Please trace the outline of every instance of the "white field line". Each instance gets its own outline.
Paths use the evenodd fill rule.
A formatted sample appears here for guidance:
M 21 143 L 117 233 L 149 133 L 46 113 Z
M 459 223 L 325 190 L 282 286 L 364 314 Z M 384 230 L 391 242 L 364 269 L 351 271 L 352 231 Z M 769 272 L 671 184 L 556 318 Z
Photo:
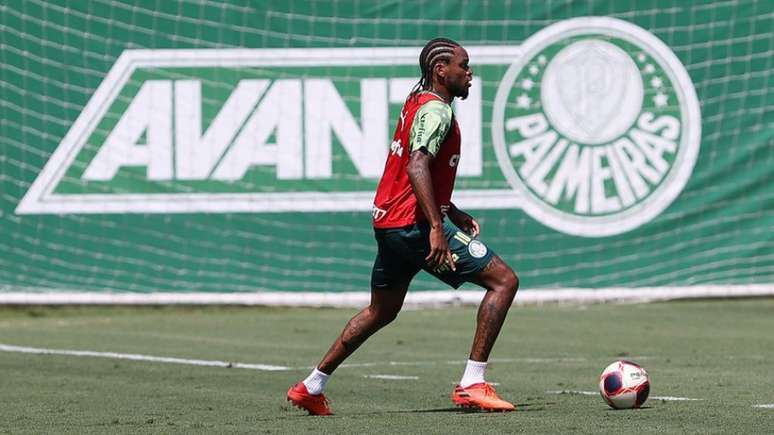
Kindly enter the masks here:
M 753 407 L 757 408 L 766 409 L 774 409 L 774 404 L 755 404 L 757 405 L 753 405 Z
M 548 394 L 563 394 L 578 395 L 597 396 L 601 394 L 599 392 L 591 391 L 567 390 L 550 390 L 545 392 Z M 705 399 L 690 398 L 669 396 L 650 396 L 650 399 L 658 400 L 671 401 L 700 401 Z
M 92 357 L 127 360 L 138 361 L 145 361 L 176 364 L 231 368 L 240 368 L 267 371 L 283 371 L 290 370 L 289 367 L 273 365 L 231 362 L 212 360 L 202 360 L 134 354 L 129 354 L 110 352 L 82 351 L 76 350 L 61 350 L 53 349 L 24 347 L 0 344 L 0 351 L 33 354 L 77 356 L 82 357 Z
M 701 401 L 705 399 L 691 398 L 680 397 L 668 396 L 652 396 L 651 399 L 669 401 Z
M 579 395 L 584 395 L 595 396 L 600 394 L 598 392 L 586 391 L 564 390 L 550 390 L 545 392 L 547 393 L 545 394 L 554 394 L 558 395 L 562 394 Z
M 388 380 L 416 380 L 420 378 L 417 376 L 406 376 L 396 375 L 376 374 L 371 375 L 364 375 L 364 377 L 368 378 Z
M 10 345 L 0 343 L 0 352 L 7 352 L 46 355 L 57 355 L 83 357 L 91 357 L 126 360 L 156 362 L 199 366 L 231 368 L 239 368 L 266 371 L 285 371 L 312 370 L 314 366 L 292 367 L 266 364 L 246 363 L 212 360 L 205 360 L 155 356 L 151 355 L 121 353 L 113 352 L 101 352 L 85 350 L 38 348 Z M 464 365 L 465 360 L 434 361 L 391 361 L 342 364 L 339 368 L 391 367 L 408 366 L 459 365 Z M 509 358 L 491 359 L 490 363 L 496 364 L 507 363 L 531 363 L 536 364 L 549 363 L 582 362 L 587 359 L 576 357 L 558 357 L 554 358 Z M 638 357 L 638 359 L 644 359 L 649 357 Z
M 315 368 L 315 366 L 293 367 L 263 364 L 233 362 L 213 360 L 203 360 L 136 354 L 128 354 L 113 352 L 104 352 L 77 350 L 59 349 L 37 348 L 0 344 L 0 352 L 21 353 L 44 355 L 56 355 L 86 357 L 96 357 L 100 358 L 155 362 L 200 366 L 231 368 L 239 368 L 266 371 L 285 371 L 308 370 Z M 416 365 L 430 365 L 435 363 L 429 362 L 396 362 L 388 361 L 380 363 L 343 364 L 339 367 L 358 367 Z M 460 364 L 465 363 L 461 359 Z
M 414 366 L 437 365 L 462 365 L 466 363 L 466 360 L 461 359 L 459 360 L 437 361 L 389 361 L 377 362 L 355 363 L 345 363 L 340 365 L 340 367 L 355 368 L 385 366 Z M 502 363 L 551 363 L 574 362 L 584 362 L 587 358 L 573 357 L 556 357 L 554 358 L 498 358 L 490 359 L 489 363 L 495 364 Z M 315 367 L 307 367 L 311 369 Z M 649 357 L 643 357 L 642 359 Z

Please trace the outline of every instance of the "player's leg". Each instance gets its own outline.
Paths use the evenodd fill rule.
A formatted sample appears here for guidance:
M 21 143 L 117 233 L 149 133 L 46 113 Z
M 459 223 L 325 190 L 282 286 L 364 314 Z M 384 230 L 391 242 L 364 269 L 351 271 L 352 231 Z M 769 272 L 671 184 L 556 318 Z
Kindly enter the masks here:
M 372 269 L 371 286 L 371 300 L 370 305 L 351 318 L 318 365 L 307 378 L 292 387 L 288 392 L 288 399 L 295 405 L 307 410 L 312 415 L 327 415 L 331 413 L 324 395 L 323 390 L 334 370 L 374 333 L 394 320 L 402 307 L 409 284 L 419 268 L 408 262 L 384 243 L 385 238 L 395 237 L 401 231 L 376 231 L 376 237 L 379 249 Z
M 444 226 L 444 233 L 455 262 L 456 270 L 452 271 L 447 265 L 432 271 L 426 267 L 427 271 L 457 289 L 463 282 L 471 282 L 486 289 L 486 293 L 479 307 L 477 319 L 477 327 L 470 356 L 473 361 L 487 361 L 489 355 L 517 291 L 519 282 L 515 273 L 500 257 L 495 254 L 481 241 L 473 238 L 447 222 Z
M 465 282 L 472 282 L 487 290 L 478 311 L 477 326 L 473 344 L 465 370 L 459 385 L 455 389 L 452 395 L 453 401 L 459 405 L 489 410 L 507 411 L 514 409 L 513 405 L 499 398 L 491 385 L 486 383 L 484 375 L 489 355 L 500 330 L 518 287 L 518 280 L 514 272 L 482 242 L 459 230 L 450 225 L 445 230 L 446 237 L 455 260 L 456 270 L 452 271 L 448 266 L 431 272 L 443 281 L 456 288 Z
M 500 331 L 519 286 L 519 280 L 514 271 L 498 256 L 494 255 L 482 271 L 472 277 L 470 281 L 486 289 L 486 293 L 480 304 L 477 316 L 477 326 L 470 354 L 470 359 L 476 361 L 487 361 L 490 353 Z
M 518 288 L 518 279 L 515 273 L 497 255 L 493 255 L 487 265 L 479 272 L 468 280 L 486 289 L 486 293 L 478 309 L 477 326 L 469 358 L 464 372 L 459 384 L 452 393 L 452 399 L 457 405 L 476 407 L 484 410 L 507 411 L 515 409 L 512 404 L 499 398 L 492 386 L 485 381 L 484 375 L 490 353 L 500 331 Z
M 334 342 L 326 354 L 318 365 L 319 370 L 329 375 L 364 342 L 377 331 L 394 320 L 400 311 L 408 288 L 409 281 L 393 285 L 389 288 L 373 288 L 371 292 L 371 300 L 370 305 L 351 318 L 339 336 Z
M 364 342 L 377 331 L 395 319 L 401 308 L 409 285 L 409 281 L 388 287 L 372 289 L 370 305 L 351 318 L 318 365 L 307 378 L 290 388 L 287 394 L 287 399 L 296 406 L 308 411 L 310 415 L 328 415 L 332 414 L 323 390 L 334 370 Z

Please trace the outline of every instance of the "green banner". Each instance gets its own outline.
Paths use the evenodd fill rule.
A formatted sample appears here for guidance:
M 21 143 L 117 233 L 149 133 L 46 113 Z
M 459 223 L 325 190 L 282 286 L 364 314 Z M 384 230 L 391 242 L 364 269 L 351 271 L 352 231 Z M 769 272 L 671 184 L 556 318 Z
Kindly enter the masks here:
M 2 15 L 2 228 L 0 290 L 7 292 L 328 292 L 367 291 L 376 248 L 371 227 L 372 199 L 388 153 L 400 150 L 390 143 L 404 99 L 419 79 L 417 57 L 425 41 L 442 35 L 465 45 L 475 74 L 469 97 L 453 106 L 463 137 L 454 202 L 480 220 L 483 241 L 517 271 L 524 289 L 770 284 L 774 278 L 774 192 L 769 164 L 774 157 L 774 120 L 768 95 L 772 87 L 772 1 L 666 2 L 658 10 L 610 1 L 549 8 L 544 2 L 467 7 L 465 2 L 393 2 L 365 7 L 360 2 L 294 3 L 279 2 L 190 4 L 186 2 L 87 2 L 77 3 L 20 1 L 0 7 Z M 445 285 L 422 273 L 411 289 L 442 290 Z

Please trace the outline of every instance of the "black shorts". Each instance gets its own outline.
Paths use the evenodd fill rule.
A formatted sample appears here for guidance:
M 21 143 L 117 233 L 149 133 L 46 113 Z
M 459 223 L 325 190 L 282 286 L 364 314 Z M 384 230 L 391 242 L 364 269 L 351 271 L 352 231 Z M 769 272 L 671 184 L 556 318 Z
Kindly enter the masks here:
M 485 244 L 460 230 L 454 225 L 444 222 L 443 231 L 455 262 L 456 271 L 452 271 L 447 265 L 438 270 L 430 269 L 425 259 L 430 253 L 429 236 L 430 228 L 428 223 L 419 223 L 399 228 L 383 229 L 375 229 L 375 237 L 379 248 L 372 271 L 371 284 L 372 288 L 384 288 L 397 284 L 408 283 L 421 268 L 456 289 L 471 279 L 488 265 L 494 254 Z

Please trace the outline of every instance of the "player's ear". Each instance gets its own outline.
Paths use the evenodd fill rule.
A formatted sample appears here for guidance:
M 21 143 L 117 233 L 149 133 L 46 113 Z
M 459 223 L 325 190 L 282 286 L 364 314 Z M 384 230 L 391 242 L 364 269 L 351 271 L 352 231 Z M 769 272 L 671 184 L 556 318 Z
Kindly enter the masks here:
M 435 70 L 439 77 L 444 78 L 445 78 L 446 74 L 446 67 L 447 65 L 443 62 L 439 62 L 435 64 Z

